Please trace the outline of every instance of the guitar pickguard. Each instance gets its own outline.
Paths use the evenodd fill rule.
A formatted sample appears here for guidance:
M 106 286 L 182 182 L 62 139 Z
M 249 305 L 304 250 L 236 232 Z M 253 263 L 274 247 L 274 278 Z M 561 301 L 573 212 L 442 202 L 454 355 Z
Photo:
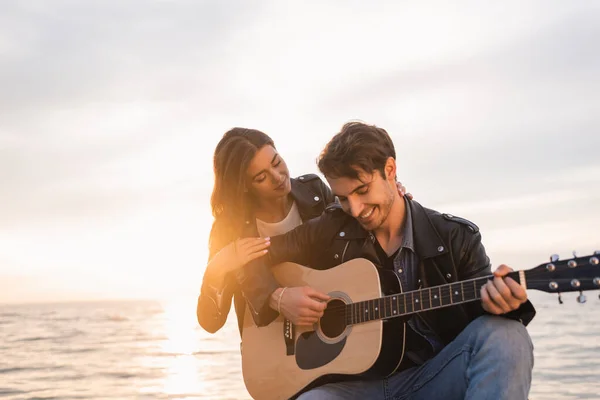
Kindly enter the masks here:
M 334 360 L 342 351 L 346 342 L 346 337 L 335 343 L 324 343 L 314 330 L 309 332 L 305 332 L 300 335 L 296 343 L 296 362 L 299 368 L 306 370 L 318 368 L 323 366 Z

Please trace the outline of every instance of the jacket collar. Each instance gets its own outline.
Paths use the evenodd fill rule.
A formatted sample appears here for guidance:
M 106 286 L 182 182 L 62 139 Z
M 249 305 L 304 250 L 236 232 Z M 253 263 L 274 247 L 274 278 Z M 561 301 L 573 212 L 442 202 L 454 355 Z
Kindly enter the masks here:
M 315 193 L 308 184 L 303 183 L 291 177 L 291 194 L 295 201 L 302 220 L 305 221 L 319 216 L 322 212 L 322 207 L 318 207 L 324 200 L 320 198 L 320 194 Z M 245 225 L 246 223 L 245 235 L 248 236 L 257 235 L 257 232 L 254 214 L 250 213 L 246 218 Z
M 418 256 L 422 259 L 430 258 L 439 256 L 448 252 L 447 248 L 435 227 L 431 221 L 425 208 L 416 201 L 405 199 L 410 210 L 413 238 L 413 246 Z M 358 222 L 355 218 L 348 215 L 348 221 L 340 230 L 337 235 L 337 239 L 344 239 L 349 240 L 356 239 L 369 238 L 374 244 L 375 237 L 372 233 L 365 230 Z M 341 209 L 337 212 L 343 212 L 340 205 L 336 204 L 335 207 Z
M 408 202 L 412 216 L 414 239 L 414 246 L 415 244 L 417 254 L 422 258 L 432 258 L 447 253 L 448 250 L 438 232 L 435 228 L 424 207 L 414 200 L 409 200 Z
M 321 194 L 314 191 L 309 184 L 305 183 L 291 177 L 291 194 L 296 203 L 302 220 L 305 221 L 317 217 L 322 213 L 323 207 L 318 207 L 325 200 L 321 198 Z

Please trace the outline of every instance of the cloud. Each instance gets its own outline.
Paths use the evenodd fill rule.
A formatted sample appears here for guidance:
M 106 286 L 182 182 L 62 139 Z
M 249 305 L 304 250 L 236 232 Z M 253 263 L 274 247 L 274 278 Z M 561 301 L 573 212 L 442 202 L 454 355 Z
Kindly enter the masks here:
M 0 33 L 2 50 L 0 84 L 3 89 L 0 95 L 0 108 L 6 111 L 24 113 L 48 109 L 58 109 L 92 103 L 161 100 L 179 101 L 187 98 L 202 99 L 202 94 L 208 91 L 215 93 L 219 80 L 215 81 L 217 60 L 223 57 L 222 43 L 226 42 L 232 27 L 250 18 L 262 9 L 242 2 L 236 3 L 236 10 L 232 13 L 227 2 L 146 2 L 134 1 L 112 2 L 95 1 L 83 3 L 68 1 L 30 4 L 3 3 L 0 8 Z
M 598 32 L 598 7 L 585 2 L 463 3 L 464 7 L 442 1 L 434 3 L 378 2 L 262 2 L 260 6 L 241 1 L 219 2 L 130 0 L 117 2 L 54 0 L 50 2 L 0 4 L 0 216 L 0 257 L 16 261 L 3 271 L 20 269 L 50 277 L 53 271 L 83 271 L 98 271 L 98 281 L 109 282 L 111 272 L 125 270 L 131 280 L 153 267 L 152 279 L 159 284 L 170 272 L 186 276 L 203 262 L 210 217 L 208 202 L 212 181 L 212 151 L 223 132 L 234 126 L 256 127 L 272 135 L 295 175 L 317 171 L 314 161 L 325 142 L 348 120 L 358 118 L 387 128 L 398 147 L 400 178 L 420 202 L 472 218 L 487 232 L 500 232 L 491 244 L 504 250 L 501 235 L 515 236 L 522 225 L 528 235 L 537 234 L 547 219 L 589 234 L 584 215 L 597 213 L 597 149 L 599 144 L 597 111 L 600 57 L 593 47 Z

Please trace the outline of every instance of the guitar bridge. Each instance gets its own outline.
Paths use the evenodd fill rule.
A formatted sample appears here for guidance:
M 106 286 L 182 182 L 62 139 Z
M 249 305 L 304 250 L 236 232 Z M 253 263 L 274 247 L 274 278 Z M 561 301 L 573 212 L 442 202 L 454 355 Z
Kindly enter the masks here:
M 295 350 L 294 335 L 295 337 L 294 327 L 293 323 L 289 319 L 284 319 L 283 329 L 283 333 L 286 347 L 286 355 L 290 356 L 295 354 Z

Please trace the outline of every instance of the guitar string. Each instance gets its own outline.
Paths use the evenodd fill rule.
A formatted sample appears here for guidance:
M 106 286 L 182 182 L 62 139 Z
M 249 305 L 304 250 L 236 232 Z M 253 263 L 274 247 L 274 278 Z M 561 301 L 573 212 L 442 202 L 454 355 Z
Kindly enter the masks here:
M 414 291 L 385 296 L 386 297 L 377 298 L 353 303 L 338 305 L 326 309 L 330 312 L 338 310 L 353 311 L 348 309 L 356 305 L 369 306 L 366 302 L 381 301 L 388 301 L 392 302 L 392 297 L 398 297 L 401 299 L 395 301 L 402 305 L 403 303 L 399 302 L 412 295 L 414 300 L 415 297 L 421 299 L 421 294 L 425 294 L 425 296 L 429 296 L 430 289 L 438 291 L 437 287 L 443 290 L 446 288 L 450 289 L 450 285 L 445 285 L 443 286 L 438 286 L 425 289 L 420 292 Z M 464 294 L 468 295 L 473 293 L 472 288 L 460 288 L 465 293 L 461 294 L 444 294 L 438 296 L 440 301 L 446 301 L 455 299 L 455 296 L 460 296 L 464 298 Z M 537 283 L 545 283 L 549 281 L 545 279 L 544 280 L 528 279 L 527 282 L 532 284 Z M 559 279 L 554 279 L 553 282 L 569 282 L 572 280 L 568 278 L 563 278 Z M 430 303 L 437 302 L 437 299 L 430 298 Z M 570 288 L 570 291 L 579 291 L 575 288 Z M 481 299 L 478 295 L 477 297 L 471 300 Z M 477 294 L 479 294 L 480 287 L 478 287 Z M 460 284 L 460 282 L 458 282 L 451 285 Z M 455 304 L 457 303 L 450 303 L 447 305 Z M 465 300 L 459 300 L 460 303 Z M 590 277 L 586 279 L 594 279 Z M 425 302 L 421 302 L 418 304 L 422 304 Z
M 394 296 L 403 296 L 405 297 L 411 294 L 415 294 L 419 295 L 423 294 L 427 295 L 430 290 L 445 290 L 445 288 L 450 288 L 454 285 L 461 285 L 470 284 L 474 281 L 481 285 L 478 290 L 494 275 L 476 278 L 464 281 L 454 282 L 450 284 L 436 286 L 419 290 L 415 290 L 408 292 L 401 292 L 397 294 L 387 296 L 377 299 L 366 300 L 371 301 L 386 298 L 390 298 Z M 563 278 L 551 279 L 547 276 L 547 272 L 545 271 L 532 271 L 527 273 L 528 275 L 526 282 L 531 284 L 540 283 L 545 283 L 553 281 L 556 282 L 572 281 L 572 278 Z M 579 276 L 578 279 L 592 279 L 597 276 L 583 277 Z M 441 297 L 444 299 L 452 298 L 452 294 L 447 297 Z M 537 279 L 541 276 L 545 278 L 543 280 Z M 350 304 L 345 304 L 338 307 L 344 307 Z M 598 275 L 600 275 L 600 268 L 598 271 Z M 464 290 L 463 286 L 460 290 Z M 358 303 L 350 303 L 354 305 Z

